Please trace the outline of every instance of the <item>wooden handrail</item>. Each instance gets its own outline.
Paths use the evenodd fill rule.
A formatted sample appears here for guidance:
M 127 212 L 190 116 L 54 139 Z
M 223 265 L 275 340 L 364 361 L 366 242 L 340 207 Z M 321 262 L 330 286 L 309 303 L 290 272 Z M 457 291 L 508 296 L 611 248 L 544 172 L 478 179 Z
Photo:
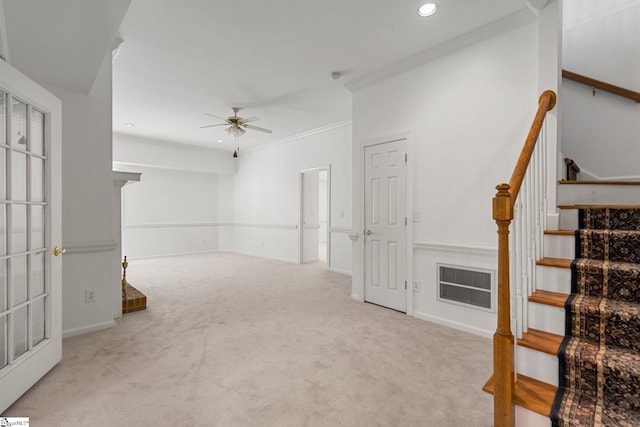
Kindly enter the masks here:
M 538 108 L 524 145 L 509 182 L 512 204 L 515 203 L 518 194 L 533 152 L 547 111 L 553 109 L 556 104 L 556 95 L 553 91 L 547 90 L 539 97 Z
M 562 70 L 562 77 L 584 84 L 593 88 L 600 89 L 632 100 L 640 104 L 640 93 L 595 79 L 565 70 Z
M 538 102 L 538 109 L 517 163 L 510 180 L 509 184 L 501 184 L 496 187 L 498 191 L 493 200 L 493 217 L 498 227 L 498 271 L 497 276 L 498 288 L 497 328 L 493 338 L 493 356 L 495 386 L 494 391 L 494 427 L 512 427 L 515 421 L 514 402 L 515 389 L 514 356 L 514 337 L 511 331 L 510 318 L 511 314 L 510 297 L 509 227 L 514 217 L 514 205 L 536 145 L 547 111 L 551 110 L 556 104 L 556 94 L 552 91 L 548 90 L 541 95 Z

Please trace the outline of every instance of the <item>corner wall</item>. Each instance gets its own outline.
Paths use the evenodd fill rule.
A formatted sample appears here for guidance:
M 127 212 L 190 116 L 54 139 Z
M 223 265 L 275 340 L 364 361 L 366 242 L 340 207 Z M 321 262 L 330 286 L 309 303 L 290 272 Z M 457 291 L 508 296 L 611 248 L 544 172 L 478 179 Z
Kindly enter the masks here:
M 350 243 L 348 236 L 351 228 L 351 144 L 352 138 L 350 125 L 344 125 L 334 129 L 300 138 L 286 143 L 242 153 L 238 159 L 238 170 L 234 180 L 234 203 L 233 250 L 241 253 L 297 263 L 299 259 L 300 243 L 299 237 L 300 205 L 300 170 L 330 166 L 331 172 L 330 252 L 332 257 L 328 261 L 328 269 L 350 275 L 351 269 Z
M 62 207 L 62 228 L 63 246 L 67 252 L 63 259 L 63 312 L 62 327 L 64 336 L 75 335 L 115 325 L 113 304 L 115 292 L 119 292 L 119 279 L 113 270 L 112 254 L 117 245 L 112 235 L 112 194 L 113 190 L 111 142 L 112 138 L 111 89 L 111 56 L 110 51 L 105 57 L 92 89 L 88 94 L 50 86 L 45 86 L 48 90 L 61 99 L 63 107 L 62 126 L 63 135 L 62 152 L 62 182 L 63 186 Z M 95 302 L 85 303 L 85 293 L 88 289 L 95 292 Z
M 358 90 L 354 94 L 354 167 L 354 229 L 361 229 L 362 208 L 361 187 L 363 166 L 361 156 L 363 146 L 368 141 L 409 132 L 414 140 L 413 152 L 409 153 L 413 206 L 413 246 L 413 279 L 421 282 L 420 291 L 414 291 L 412 311 L 415 316 L 489 336 L 495 328 L 495 313 L 437 301 L 436 266 L 438 262 L 477 268 L 496 270 L 496 227 L 492 220 L 491 201 L 497 184 L 508 180 L 525 139 L 536 109 L 538 97 L 538 40 L 537 23 L 531 23 L 465 47 L 408 71 Z M 362 235 L 354 247 L 354 269 L 364 269 Z M 362 275 L 354 272 L 353 297 L 362 300 L 364 287 Z
M 140 183 L 126 185 L 122 191 L 122 225 L 123 253 L 128 259 L 215 251 L 219 249 L 219 191 L 226 195 L 225 185 L 232 187 L 232 182 L 227 178 L 236 169 L 230 153 L 222 151 L 147 139 L 120 134 L 114 134 L 114 166 L 123 170 L 142 173 Z

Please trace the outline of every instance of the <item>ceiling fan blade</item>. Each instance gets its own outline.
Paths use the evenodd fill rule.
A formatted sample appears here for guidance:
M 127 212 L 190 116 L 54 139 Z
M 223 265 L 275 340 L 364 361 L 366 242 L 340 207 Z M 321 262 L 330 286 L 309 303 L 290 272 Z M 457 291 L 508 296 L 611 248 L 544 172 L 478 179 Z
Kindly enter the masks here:
M 242 126 L 246 127 L 246 128 L 262 132 L 267 133 L 272 133 L 272 130 L 248 124 L 243 124 Z
M 215 124 L 202 126 L 199 128 L 206 128 L 220 126 L 224 126 L 228 124 L 226 123 L 222 123 L 220 124 Z
M 208 113 L 204 113 L 204 114 L 218 119 L 227 122 L 227 121 L 229 119 L 225 118 L 215 115 Z
M 259 118 L 255 116 L 253 116 L 246 118 L 242 118 L 241 121 L 243 124 L 246 123 L 254 122 L 259 120 Z

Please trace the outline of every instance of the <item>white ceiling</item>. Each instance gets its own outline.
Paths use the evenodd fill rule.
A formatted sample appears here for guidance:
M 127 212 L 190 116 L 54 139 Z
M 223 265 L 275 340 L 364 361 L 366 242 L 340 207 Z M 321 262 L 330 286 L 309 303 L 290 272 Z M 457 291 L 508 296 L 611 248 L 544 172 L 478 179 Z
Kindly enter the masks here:
M 245 107 L 239 115 L 260 117 L 255 125 L 273 129 L 273 135 L 250 131 L 239 139 L 241 147 L 250 147 L 345 122 L 351 119 L 351 94 L 344 84 L 357 81 L 379 69 L 430 49 L 524 9 L 525 0 L 436 0 L 440 7 L 437 15 L 423 19 L 415 13 L 422 0 L 132 0 L 119 31 L 124 42 L 113 65 L 114 89 L 114 131 L 157 139 L 233 150 L 233 141 L 224 130 L 224 126 L 204 129 L 199 126 L 216 123 L 216 119 L 206 116 L 205 112 L 225 117 L 231 114 L 231 106 Z M 40 73 L 60 75 L 51 84 L 68 86 L 69 80 L 78 81 L 77 90 L 86 91 L 86 79 L 96 77 L 92 70 L 100 64 L 92 57 L 113 33 L 112 23 L 127 0 L 3 0 L 12 63 L 27 73 L 45 62 L 39 59 L 38 45 L 56 39 L 61 41 L 44 54 L 51 65 Z M 86 62 L 79 65 L 61 55 L 84 58 Z M 330 80 L 331 71 L 344 72 L 343 79 Z M 34 20 L 24 13 L 25 9 L 41 18 Z M 125 122 L 136 123 L 133 128 L 123 126 Z M 23 16 L 20 22 L 14 21 L 16 16 Z

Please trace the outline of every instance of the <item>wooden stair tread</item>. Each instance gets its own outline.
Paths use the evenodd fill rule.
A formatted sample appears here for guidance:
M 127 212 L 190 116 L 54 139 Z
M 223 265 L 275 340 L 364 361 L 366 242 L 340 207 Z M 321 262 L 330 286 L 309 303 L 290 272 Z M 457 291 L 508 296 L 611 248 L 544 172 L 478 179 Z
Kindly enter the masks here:
M 640 185 L 640 181 L 627 181 L 605 180 L 584 180 L 580 181 L 566 180 L 559 180 L 559 184 L 582 185 Z
M 555 235 L 570 236 L 574 236 L 575 232 L 574 230 L 545 230 L 544 233 L 546 235 Z
M 560 258 L 545 257 L 535 262 L 537 265 L 564 268 L 571 268 L 571 264 L 573 260 L 570 259 Z
M 514 403 L 520 406 L 544 416 L 549 416 L 556 393 L 558 387 L 552 385 L 518 373 L 515 385 L 515 390 Z M 492 375 L 483 388 L 484 391 L 490 394 L 494 394 L 494 376 Z
M 559 205 L 558 208 L 563 209 L 622 209 L 640 209 L 640 205 L 614 205 L 610 204 L 604 205 L 598 205 L 592 204 L 594 205 L 582 204 L 576 204 L 572 205 Z
M 558 350 L 564 338 L 563 336 L 531 328 L 529 328 L 527 332 L 523 333 L 523 337 L 518 340 L 518 345 L 546 353 L 552 355 L 557 355 Z
M 535 290 L 528 299 L 531 302 L 564 308 L 567 299 L 569 295 L 567 294 L 549 291 L 543 290 Z
M 122 302 L 122 310 L 123 314 L 138 311 L 145 310 L 147 301 L 146 300 L 146 296 L 136 288 L 127 283 L 126 286 L 126 296 Z

